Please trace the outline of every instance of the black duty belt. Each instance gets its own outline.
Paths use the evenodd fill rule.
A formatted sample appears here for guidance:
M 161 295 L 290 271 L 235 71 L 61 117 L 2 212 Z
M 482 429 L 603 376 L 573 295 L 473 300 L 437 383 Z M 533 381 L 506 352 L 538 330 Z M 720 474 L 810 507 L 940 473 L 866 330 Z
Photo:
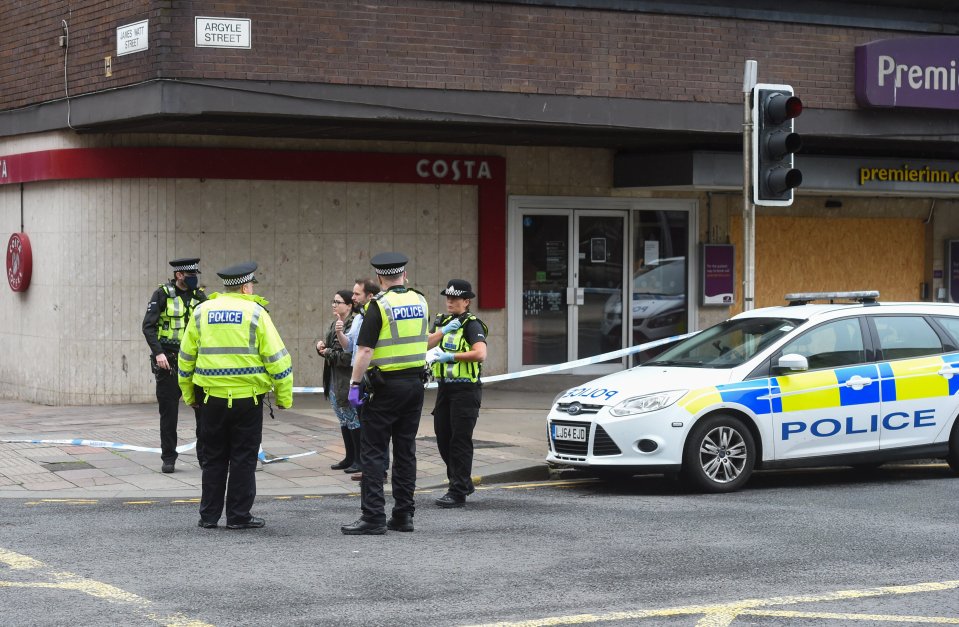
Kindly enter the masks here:
M 408 368 L 408 369 L 384 371 L 380 369 L 380 373 L 386 378 L 417 378 L 421 376 L 424 371 L 424 368 Z

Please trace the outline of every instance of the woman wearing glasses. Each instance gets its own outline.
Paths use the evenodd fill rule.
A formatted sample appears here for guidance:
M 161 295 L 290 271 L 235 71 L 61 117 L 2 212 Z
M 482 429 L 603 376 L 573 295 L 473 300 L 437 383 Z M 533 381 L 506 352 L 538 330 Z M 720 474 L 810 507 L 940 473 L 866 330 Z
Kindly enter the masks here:
M 340 290 L 335 293 L 331 303 L 334 318 L 324 340 L 317 341 L 316 350 L 325 360 L 323 376 L 324 393 L 329 400 L 339 420 L 345 448 L 345 458 L 338 463 L 331 465 L 331 469 L 352 473 L 358 473 L 360 424 L 356 411 L 350 404 L 348 398 L 351 373 L 351 352 L 344 350 L 345 336 L 349 331 L 353 321 L 352 292 L 348 290 Z

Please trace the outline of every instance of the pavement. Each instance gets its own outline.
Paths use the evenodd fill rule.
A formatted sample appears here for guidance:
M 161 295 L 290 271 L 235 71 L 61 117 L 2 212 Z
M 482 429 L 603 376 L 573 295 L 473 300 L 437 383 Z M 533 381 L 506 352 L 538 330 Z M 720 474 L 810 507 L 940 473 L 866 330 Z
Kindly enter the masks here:
M 160 454 L 65 444 L 0 443 L 0 498 L 78 499 L 183 497 L 199 498 L 201 477 L 194 450 L 180 454 L 174 474 L 160 473 Z M 558 392 L 588 379 L 569 375 L 546 375 L 484 385 L 481 414 L 474 432 L 474 483 L 483 484 L 547 479 L 551 475 L 544 461 L 547 446 L 545 419 L 551 402 Z M 299 394 L 294 397 L 294 408 L 274 411 L 275 420 L 265 411 L 262 446 L 268 458 L 317 451 L 313 454 L 282 461 L 257 465 L 257 494 L 267 496 L 356 494 L 360 484 L 341 471 L 330 470 L 330 465 L 342 460 L 344 450 L 338 422 L 327 400 L 318 394 Z M 0 439 L 68 440 L 83 439 L 159 448 L 159 418 L 156 403 L 101 406 L 46 406 L 11 400 L 0 400 Z M 437 450 L 430 412 L 435 400 L 435 390 L 427 390 L 417 441 L 417 489 L 442 488 L 447 482 L 444 464 Z M 193 412 L 181 404 L 178 433 L 180 446 L 195 441 Z

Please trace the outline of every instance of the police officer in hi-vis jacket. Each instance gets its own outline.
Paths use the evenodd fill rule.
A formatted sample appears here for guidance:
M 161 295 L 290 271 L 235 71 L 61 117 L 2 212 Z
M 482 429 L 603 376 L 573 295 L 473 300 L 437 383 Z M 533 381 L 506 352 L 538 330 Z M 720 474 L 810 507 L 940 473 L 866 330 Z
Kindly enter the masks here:
M 340 528 L 343 533 L 349 535 L 381 535 L 388 529 L 407 532 L 413 531 L 414 497 L 416 474 L 415 440 L 423 404 L 429 312 L 426 299 L 421 292 L 405 287 L 407 257 L 399 253 L 382 253 L 372 258 L 371 262 L 383 290 L 369 302 L 358 338 L 349 397 L 354 406 L 363 405 L 361 437 L 361 519 Z M 386 520 L 383 484 L 391 439 L 394 453 L 392 482 L 394 505 L 390 519 Z
M 278 408 L 292 407 L 292 360 L 266 309 L 268 301 L 253 294 L 257 265 L 252 261 L 218 271 L 224 285 L 224 293 L 215 293 L 196 309 L 183 337 L 179 358 L 179 381 L 185 403 L 201 409 L 201 438 L 205 443 L 206 461 L 203 469 L 199 527 L 216 528 L 225 506 L 226 526 L 230 529 L 262 528 L 266 522 L 250 513 L 255 497 L 255 470 L 262 437 L 263 409 L 266 394 L 274 389 Z M 202 389 L 202 396 L 194 396 L 194 384 Z
M 151 351 L 151 365 L 156 381 L 156 394 L 159 406 L 162 472 L 171 474 L 175 469 L 177 438 L 178 409 L 181 392 L 177 382 L 177 357 L 183 332 L 195 307 L 208 298 L 198 286 L 199 258 L 180 258 L 169 262 L 174 272 L 173 280 L 159 286 L 150 299 L 142 325 L 142 330 Z M 196 449 L 197 458 L 201 468 L 204 462 L 203 449 L 199 426 L 199 412 L 195 410 L 197 440 Z
M 473 457 L 472 435 L 478 418 L 481 401 L 481 366 L 487 355 L 487 326 L 470 311 L 471 299 L 475 298 L 470 283 L 461 279 L 452 279 L 441 293 L 446 296 L 447 313 L 438 316 L 428 342 L 429 348 L 439 347 L 442 351 L 432 366 L 434 378 L 439 386 L 433 412 L 435 433 L 440 454 L 447 466 L 449 485 L 447 493 L 433 502 L 441 508 L 459 508 L 465 505 L 467 496 L 474 492 L 471 472 Z

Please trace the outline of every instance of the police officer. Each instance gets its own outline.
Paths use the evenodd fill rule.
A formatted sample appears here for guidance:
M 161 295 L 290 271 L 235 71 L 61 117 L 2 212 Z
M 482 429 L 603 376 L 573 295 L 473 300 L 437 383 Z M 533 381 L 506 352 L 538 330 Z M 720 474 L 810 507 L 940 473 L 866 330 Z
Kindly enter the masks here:
M 174 278 L 167 283 L 159 285 L 148 304 L 142 326 L 142 330 L 151 351 L 151 365 L 156 381 L 156 394 L 159 406 L 162 472 L 172 474 L 177 456 L 177 438 L 178 407 L 181 394 L 176 375 L 177 357 L 182 336 L 192 313 L 196 306 L 208 298 L 198 286 L 199 258 L 180 258 L 169 262 L 174 272 Z M 205 460 L 199 425 L 199 412 L 195 411 L 197 443 L 196 448 L 197 458 L 201 468 Z
M 362 417 L 361 442 L 361 465 L 363 472 L 361 483 L 361 519 L 340 528 L 343 533 L 349 535 L 381 535 L 387 530 L 413 532 L 414 496 L 416 473 L 415 443 L 424 397 L 424 381 L 429 317 L 427 299 L 418 291 L 405 287 L 407 257 L 399 253 L 382 253 L 372 258 L 371 262 L 383 291 L 369 303 L 358 338 L 349 397 L 354 407 L 363 404 L 363 393 L 360 388 L 361 380 L 370 383 Z M 394 454 L 392 483 L 394 502 L 391 518 L 386 522 L 383 486 L 389 444 L 392 437 Z
M 461 279 L 452 279 L 441 293 L 446 296 L 447 313 L 438 316 L 428 342 L 429 348 L 439 347 L 441 351 L 432 366 L 434 378 L 439 385 L 433 413 L 435 433 L 440 454 L 447 467 L 449 486 L 448 492 L 433 502 L 444 509 L 464 507 L 467 496 L 475 491 L 471 477 L 473 454 L 472 436 L 478 417 L 481 401 L 480 371 L 487 352 L 488 327 L 469 310 L 471 299 L 475 298 L 470 283 Z
M 266 393 L 275 388 L 277 406 L 284 409 L 292 406 L 292 360 L 265 307 L 269 302 L 253 293 L 257 264 L 248 261 L 217 272 L 224 284 L 224 293 L 213 293 L 208 301 L 197 307 L 184 335 L 179 356 L 179 383 L 185 403 L 201 408 L 201 438 L 205 443 L 206 463 L 203 469 L 199 527 L 215 528 L 224 509 L 224 494 L 226 499 L 226 526 L 230 529 L 262 528 L 266 522 L 261 518 L 253 517 L 250 512 L 255 496 L 255 470 L 262 437 L 263 405 Z M 203 398 L 194 397 L 194 383 L 202 389 Z

